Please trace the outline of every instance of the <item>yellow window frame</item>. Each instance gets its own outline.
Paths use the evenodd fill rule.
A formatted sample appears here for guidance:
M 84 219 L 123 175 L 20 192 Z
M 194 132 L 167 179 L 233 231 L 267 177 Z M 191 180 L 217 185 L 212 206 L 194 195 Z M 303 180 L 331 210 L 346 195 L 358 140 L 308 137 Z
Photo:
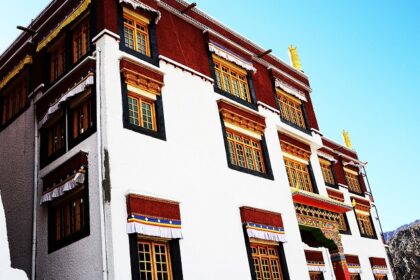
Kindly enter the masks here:
M 279 89 L 276 89 L 278 100 L 279 100 L 280 112 L 282 118 L 302 128 L 306 129 L 306 125 L 303 113 L 302 106 L 302 102 L 299 98 L 294 97 Z
M 252 259 L 257 280 L 269 279 L 274 280 L 283 280 L 280 257 L 278 253 L 278 246 L 265 243 L 255 242 L 250 242 L 250 246 L 252 255 Z
M 308 165 L 307 165 L 295 160 L 293 160 L 287 157 L 283 157 L 290 186 L 299 189 L 310 192 L 314 192 L 310 175 Z
M 126 8 L 123 8 L 124 27 L 132 31 L 133 35 L 133 49 L 145 55 L 150 57 L 150 36 L 148 26 L 150 23 L 150 19 L 147 18 Z M 142 34 L 145 38 L 145 52 L 143 53 L 138 45 L 138 33 Z M 125 36 L 125 30 L 124 33 L 124 41 L 126 40 Z M 128 21 L 132 21 L 134 23 L 130 24 Z M 130 46 L 127 46 L 127 43 L 124 44 L 128 47 L 131 48 Z M 141 26 L 143 29 L 142 31 Z
M 216 83 L 219 88 L 229 93 L 230 94 L 250 103 L 251 101 L 251 97 L 246 70 L 214 54 L 212 56 L 213 60 L 215 73 L 216 77 Z
M 142 272 L 140 269 L 140 263 L 144 263 L 144 267 L 146 267 L 146 263 L 150 263 L 150 270 L 145 271 L 144 273 L 150 273 L 152 277 L 151 280 L 163 279 L 172 280 L 173 278 L 171 263 L 170 249 L 168 241 L 163 239 L 156 239 L 144 238 L 140 235 L 137 240 L 137 249 L 139 256 L 139 265 L 140 275 Z M 166 262 L 160 262 L 161 264 L 165 264 L 167 268 L 166 270 L 158 271 L 157 264 L 158 262 L 156 256 L 158 254 L 155 246 L 161 246 L 166 249 L 164 254 Z M 150 249 L 149 261 L 141 259 L 140 244 L 147 244 Z M 168 276 L 163 278 L 158 276 L 159 272 L 164 273 Z M 143 256 L 146 256 L 145 252 Z M 163 265 L 160 266 L 163 267 Z
M 332 165 L 330 161 L 320 158 L 319 160 L 321 168 L 322 174 L 323 174 L 324 182 L 330 184 L 334 185 L 335 183 L 334 177 L 332 169 Z
M 137 118 L 139 123 L 138 126 L 154 131 L 158 130 L 157 129 L 156 120 L 156 110 L 155 101 L 151 99 L 146 97 L 129 91 L 127 98 L 127 99 L 131 98 L 137 100 L 137 108 L 138 106 L 137 114 Z M 150 105 L 151 112 L 151 116 L 152 120 L 151 119 L 152 128 L 145 127 L 143 123 L 143 119 L 142 104 L 146 104 Z M 131 124 L 135 125 L 137 125 L 131 122 L 130 122 Z

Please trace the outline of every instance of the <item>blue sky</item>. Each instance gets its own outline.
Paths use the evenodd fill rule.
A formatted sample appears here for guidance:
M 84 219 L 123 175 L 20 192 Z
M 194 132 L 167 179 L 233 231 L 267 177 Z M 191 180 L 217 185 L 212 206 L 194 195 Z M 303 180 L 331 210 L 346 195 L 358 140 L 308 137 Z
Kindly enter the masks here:
M 417 83 L 420 79 L 420 1 L 412 0 L 401 1 L 375 0 L 368 1 L 298 0 L 291 1 L 273 0 L 252 1 L 248 0 L 197 0 L 198 7 L 264 48 L 273 49 L 273 53 L 288 62 L 287 48 L 289 44 L 297 44 L 304 72 L 310 77 L 313 101 L 321 130 L 326 136 L 341 143 L 341 129 L 348 129 L 354 147 L 363 161 L 368 161 L 367 171 L 385 232 L 401 225 L 420 218 L 420 180 L 416 177 L 420 172 L 420 152 L 418 140 L 420 136 L 420 91 Z M 21 2 L 0 0 L 0 24 L 1 28 L 0 53 L 19 35 L 16 25 L 27 25 L 50 2 L 46 0 L 26 1 L 24 10 Z

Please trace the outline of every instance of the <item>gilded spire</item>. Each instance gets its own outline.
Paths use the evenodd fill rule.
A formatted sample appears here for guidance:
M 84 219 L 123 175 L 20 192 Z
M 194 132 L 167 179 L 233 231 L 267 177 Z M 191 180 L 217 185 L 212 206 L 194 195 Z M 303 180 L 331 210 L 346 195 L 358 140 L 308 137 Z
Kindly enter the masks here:
M 301 71 L 302 69 L 300 60 L 299 55 L 297 49 L 297 47 L 293 45 L 289 45 L 288 49 L 289 51 L 289 56 L 293 67 L 297 70 Z
M 342 133 L 343 135 L 344 142 L 347 148 L 352 149 L 352 145 L 350 139 L 348 131 L 347 131 L 343 129 Z

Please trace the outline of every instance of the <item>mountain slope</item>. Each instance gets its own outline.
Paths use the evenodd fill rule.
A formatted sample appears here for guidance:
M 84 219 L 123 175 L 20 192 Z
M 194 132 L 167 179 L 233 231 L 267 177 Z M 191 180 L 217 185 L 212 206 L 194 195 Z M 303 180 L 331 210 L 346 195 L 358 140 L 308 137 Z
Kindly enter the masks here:
M 409 227 L 415 224 L 419 224 L 420 223 L 420 219 L 411 223 L 403 225 L 392 231 L 385 232 L 384 235 L 385 242 L 388 242 L 394 235 L 400 231 Z
M 391 255 L 391 261 L 395 275 L 398 280 L 420 280 L 420 224 L 417 220 L 417 223 L 413 223 L 406 228 L 398 231 L 388 242 L 390 255 Z

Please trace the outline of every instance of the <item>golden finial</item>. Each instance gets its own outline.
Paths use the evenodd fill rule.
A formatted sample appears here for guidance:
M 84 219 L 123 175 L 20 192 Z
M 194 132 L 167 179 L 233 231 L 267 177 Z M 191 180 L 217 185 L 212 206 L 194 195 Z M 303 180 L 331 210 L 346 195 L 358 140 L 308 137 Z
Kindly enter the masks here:
M 300 60 L 299 55 L 297 49 L 297 47 L 293 45 L 289 45 L 288 49 L 289 51 L 289 56 L 293 67 L 298 70 L 301 71 L 302 69 Z
M 352 206 L 355 207 L 357 203 L 356 202 L 354 198 L 352 201 Z
M 343 129 L 343 131 L 342 132 L 344 141 L 347 148 L 352 149 L 352 145 L 350 139 L 348 131 L 347 131 Z

